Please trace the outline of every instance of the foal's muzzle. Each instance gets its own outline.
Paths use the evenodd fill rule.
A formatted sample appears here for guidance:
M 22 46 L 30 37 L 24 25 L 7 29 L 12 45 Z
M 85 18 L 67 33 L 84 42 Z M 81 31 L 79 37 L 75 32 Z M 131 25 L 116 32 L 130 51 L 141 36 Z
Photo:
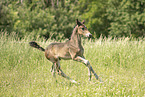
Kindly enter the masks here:
M 92 36 L 92 34 L 91 33 L 87 33 L 86 36 L 86 37 L 91 38 Z
M 89 38 L 92 38 L 92 34 L 91 35 L 90 33 Z

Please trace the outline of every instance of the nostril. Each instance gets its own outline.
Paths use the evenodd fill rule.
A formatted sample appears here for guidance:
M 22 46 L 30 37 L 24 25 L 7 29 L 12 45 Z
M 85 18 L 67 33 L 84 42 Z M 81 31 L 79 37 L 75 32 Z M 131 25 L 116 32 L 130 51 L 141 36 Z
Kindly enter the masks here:
M 93 37 L 92 36 L 92 34 L 89 34 L 89 38 Z

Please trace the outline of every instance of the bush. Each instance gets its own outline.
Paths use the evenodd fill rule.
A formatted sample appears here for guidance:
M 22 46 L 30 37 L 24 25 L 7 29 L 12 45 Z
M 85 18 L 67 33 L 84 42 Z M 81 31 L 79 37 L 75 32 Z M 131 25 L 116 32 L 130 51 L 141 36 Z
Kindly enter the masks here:
M 118 36 L 116 37 L 128 36 L 139 37 L 143 36 L 144 38 L 145 34 L 145 30 L 144 27 L 145 29 L 145 23 L 144 25 L 145 19 L 145 13 L 144 15 L 145 11 L 144 9 L 145 5 L 145 1 L 139 0 L 138 1 L 134 0 L 123 1 L 109 0 L 109 6 L 107 10 L 108 19 L 111 21 L 111 27 L 109 28 L 110 32 L 109 32 L 111 36 Z
M 78 18 L 78 12 L 74 9 L 73 4 L 71 6 L 69 3 L 64 6 L 66 7 L 62 7 L 61 4 L 56 7 L 58 8 L 48 7 L 43 7 L 43 6 L 42 2 L 33 2 L 28 5 L 28 3 L 26 2 L 24 2 L 21 4 L 14 2 L 14 4 L 8 4 L 8 7 L 4 6 L 3 10 L 6 10 L 6 12 L 2 14 L 5 15 L 7 16 L 5 17 L 3 16 L 1 19 L 5 18 L 4 19 L 5 20 L 0 22 L 2 25 L 6 25 L 7 21 L 9 24 L 9 28 L 5 26 L 0 28 L 2 30 L 6 30 L 6 32 L 10 32 L 8 33 L 14 32 L 18 33 L 21 38 L 30 34 L 36 37 L 39 35 L 41 36 L 39 37 L 44 37 L 47 39 L 49 38 L 59 40 L 57 39 L 62 39 L 70 37 L 71 33 L 72 33 L 73 27 L 75 24 L 75 19 Z M 0 12 L 2 13 L 2 11 Z

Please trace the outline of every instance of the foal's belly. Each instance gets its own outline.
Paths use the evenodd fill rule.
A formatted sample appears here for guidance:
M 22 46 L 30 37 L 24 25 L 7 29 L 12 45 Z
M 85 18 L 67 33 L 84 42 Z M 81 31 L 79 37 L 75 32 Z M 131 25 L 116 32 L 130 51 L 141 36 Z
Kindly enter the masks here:
M 61 51 L 57 53 L 57 56 L 62 59 L 71 59 L 71 56 L 69 52 Z

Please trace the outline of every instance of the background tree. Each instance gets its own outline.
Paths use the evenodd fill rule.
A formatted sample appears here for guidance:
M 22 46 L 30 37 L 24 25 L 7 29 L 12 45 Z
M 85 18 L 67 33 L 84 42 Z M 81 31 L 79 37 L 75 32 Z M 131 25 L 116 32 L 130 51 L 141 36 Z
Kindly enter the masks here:
M 78 16 L 78 12 L 79 11 L 75 10 L 74 2 L 70 1 L 58 0 L 35 0 L 28 0 L 18 1 L 9 0 L 9 1 L 1 2 L 0 4 L 3 5 L 2 8 L 1 15 L 0 19 L 4 21 L 0 21 L 1 26 L 2 25 L 0 29 L 3 30 L 4 30 L 10 33 L 13 32 L 19 33 L 19 37 L 23 37 L 30 34 L 34 36 L 34 37 L 39 35 L 45 37 L 46 39 L 51 37 L 52 38 L 57 39 L 61 39 L 68 38 L 72 32 L 73 28 L 72 28 L 75 24 L 75 22 L 74 22 Z M 7 27 L 8 25 L 9 27 L 9 28 Z
M 112 36 L 116 36 L 118 37 L 125 36 L 129 36 L 138 37 L 145 36 L 145 8 L 144 10 L 145 6 L 145 1 L 143 0 L 117 0 L 119 1 L 113 0 L 109 0 L 108 5 L 109 3 L 107 10 L 108 20 L 109 18 L 110 22 L 111 25 L 109 29 L 110 30 L 109 34 Z
M 86 19 L 86 25 L 95 38 L 97 38 L 101 35 L 105 37 L 109 36 L 118 37 L 126 36 L 139 37 L 144 37 L 145 35 L 145 1 L 143 0 L 102 0 L 48 0 L 0 0 L 0 31 L 3 31 L 9 33 L 15 32 L 18 33 L 19 37 L 23 37 L 27 35 L 31 34 L 31 36 L 36 37 L 39 35 L 44 38 L 61 39 L 69 38 L 75 25 L 75 21 L 77 18 L 80 20 Z
M 94 37 L 100 37 L 100 35 L 107 36 L 108 36 L 108 29 L 109 23 L 107 19 L 106 13 L 107 3 L 108 0 L 102 0 L 104 1 L 100 0 L 79 0 L 79 5 L 78 10 L 80 10 L 80 13 L 81 17 L 85 19 L 86 21 L 86 25 L 89 29 L 94 35 Z

